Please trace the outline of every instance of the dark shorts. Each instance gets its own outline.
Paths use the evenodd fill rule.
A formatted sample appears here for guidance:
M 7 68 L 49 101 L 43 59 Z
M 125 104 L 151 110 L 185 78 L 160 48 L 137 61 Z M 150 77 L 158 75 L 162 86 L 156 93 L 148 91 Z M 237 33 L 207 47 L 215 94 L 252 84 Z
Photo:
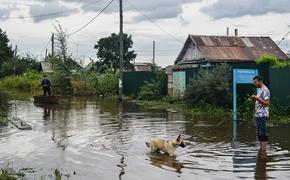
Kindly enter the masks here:
M 258 138 L 259 141 L 268 141 L 268 135 L 267 128 L 266 124 L 268 117 L 256 117 L 257 134 Z

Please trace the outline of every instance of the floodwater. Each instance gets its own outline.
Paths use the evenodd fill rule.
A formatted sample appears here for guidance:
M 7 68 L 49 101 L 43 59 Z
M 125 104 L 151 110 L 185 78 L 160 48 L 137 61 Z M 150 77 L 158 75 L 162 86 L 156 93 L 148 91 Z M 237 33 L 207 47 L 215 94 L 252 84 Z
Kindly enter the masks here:
M 141 107 L 131 102 L 120 103 L 110 100 L 101 100 L 94 98 L 76 98 L 65 100 L 62 104 L 54 106 L 47 106 L 35 105 L 30 97 L 28 100 L 11 101 L 10 114 L 16 114 L 32 126 L 33 130 L 21 131 L 11 126 L 0 128 L 0 168 L 12 167 L 25 173 L 27 179 L 54 179 L 56 170 L 61 173 L 62 179 L 105 180 L 146 180 L 153 179 L 164 180 L 221 179 L 290 179 L 290 155 L 289 128 L 270 128 L 271 140 L 267 157 L 258 156 L 258 146 L 255 135 L 255 128 L 252 123 L 242 121 L 237 124 L 237 139 L 233 142 L 231 119 L 224 119 L 192 118 L 180 113 L 173 113 L 148 107 Z M 166 139 L 172 139 L 180 132 L 187 147 L 177 149 L 175 158 L 166 155 L 150 154 L 144 143 L 155 137 L 160 137 Z M 16 103 L 16 112 L 13 105 Z

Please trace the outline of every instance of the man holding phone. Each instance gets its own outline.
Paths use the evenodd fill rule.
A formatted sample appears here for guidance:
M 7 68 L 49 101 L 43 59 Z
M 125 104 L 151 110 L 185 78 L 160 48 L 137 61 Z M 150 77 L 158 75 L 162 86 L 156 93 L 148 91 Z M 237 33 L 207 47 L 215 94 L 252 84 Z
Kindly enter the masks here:
M 253 82 L 255 86 L 255 87 L 259 88 L 257 95 L 252 95 L 251 97 L 255 102 L 255 115 L 257 127 L 257 133 L 258 139 L 260 142 L 260 150 L 264 152 L 266 151 L 266 148 L 268 140 L 268 135 L 266 123 L 269 117 L 270 94 L 270 92 L 263 82 L 263 80 L 262 76 L 258 75 L 253 78 Z

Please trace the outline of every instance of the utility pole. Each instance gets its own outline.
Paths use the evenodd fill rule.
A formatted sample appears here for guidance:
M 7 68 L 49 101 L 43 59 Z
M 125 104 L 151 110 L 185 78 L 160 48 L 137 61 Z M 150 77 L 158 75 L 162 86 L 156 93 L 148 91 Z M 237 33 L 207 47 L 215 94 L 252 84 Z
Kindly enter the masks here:
M 18 48 L 16 44 L 14 52 L 14 68 L 13 66 L 14 77 L 16 74 L 16 64 L 17 54 Z
M 155 64 L 155 41 L 153 41 L 153 55 L 152 64 Z
M 80 44 L 76 43 L 76 57 L 78 60 L 78 53 L 79 45 Z
M 48 51 L 46 47 L 45 56 L 45 63 L 47 60 L 47 53 Z
M 52 33 L 51 40 L 51 54 L 53 58 L 54 56 L 54 33 Z
M 124 41 L 123 36 L 123 0 L 119 0 L 119 8 L 120 24 L 119 41 L 120 44 L 119 45 L 120 50 L 119 54 L 120 58 L 120 71 L 119 88 L 119 100 L 122 100 L 123 96 L 123 68 L 124 48 L 123 39 Z

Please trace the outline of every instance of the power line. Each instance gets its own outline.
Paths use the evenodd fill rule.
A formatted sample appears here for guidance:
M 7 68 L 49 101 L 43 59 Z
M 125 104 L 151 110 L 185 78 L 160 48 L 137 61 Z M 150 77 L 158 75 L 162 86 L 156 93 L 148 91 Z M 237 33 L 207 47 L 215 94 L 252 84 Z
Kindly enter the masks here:
M 6 16 L 6 17 L 4 16 L 0 17 L 0 19 L 25 19 L 36 18 L 40 18 L 44 17 L 57 15 L 62 14 L 73 11 L 89 6 L 90 6 L 101 1 L 104 1 L 102 0 L 96 0 L 98 1 L 93 1 L 89 3 L 83 5 L 79 7 L 65 10 L 53 12 L 45 14 L 34 15 L 30 16 Z
M 34 58 L 38 58 L 47 48 L 51 40 L 50 38 L 49 40 L 41 51 L 40 53 L 35 56 L 34 57 Z
M 287 38 L 287 37 L 290 33 L 290 31 L 288 31 L 282 39 L 283 40 L 281 40 L 276 44 L 278 45 Z
M 68 35 L 71 36 L 79 32 L 86 27 L 91 23 L 98 17 L 111 5 L 114 0 L 111 0 L 98 14 L 87 23 L 83 26 L 77 30 L 70 34 Z
M 181 43 L 183 42 L 180 40 L 172 34 L 163 28 L 158 24 L 155 22 L 145 14 L 141 11 L 133 4 L 128 0 L 124 0 L 138 12 L 142 15 L 150 22 L 157 27 L 162 31 L 169 35 L 170 36 L 178 42 Z

